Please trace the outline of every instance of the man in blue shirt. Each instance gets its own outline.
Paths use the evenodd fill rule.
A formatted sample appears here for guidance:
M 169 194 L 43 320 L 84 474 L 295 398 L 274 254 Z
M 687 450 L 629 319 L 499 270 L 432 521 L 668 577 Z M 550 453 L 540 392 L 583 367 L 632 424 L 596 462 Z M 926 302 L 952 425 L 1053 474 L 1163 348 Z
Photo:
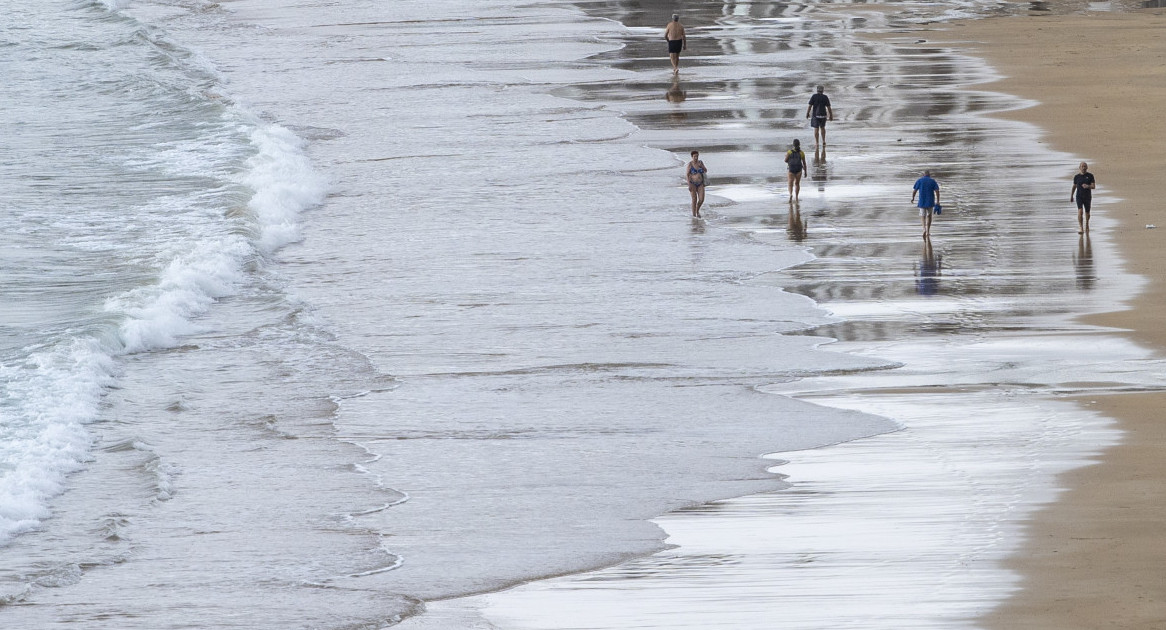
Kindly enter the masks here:
M 940 197 L 939 184 L 932 178 L 929 170 L 925 170 L 924 175 L 915 182 L 912 195 L 912 202 L 915 202 L 918 194 L 917 208 L 919 208 L 923 230 L 923 238 L 929 238 L 932 216 L 935 206 L 939 204 Z

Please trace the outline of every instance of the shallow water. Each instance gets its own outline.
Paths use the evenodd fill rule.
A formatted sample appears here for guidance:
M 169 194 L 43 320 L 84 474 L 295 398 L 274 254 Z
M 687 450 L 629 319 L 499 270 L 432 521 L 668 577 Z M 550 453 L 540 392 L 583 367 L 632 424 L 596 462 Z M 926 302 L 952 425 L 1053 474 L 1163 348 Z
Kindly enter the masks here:
M 47 465 L 74 469 L 64 492 L 39 490 L 22 532 L 4 548 L 3 614 L 10 623 L 40 627 L 340 627 L 387 624 L 425 599 L 489 590 L 538 576 L 588 568 L 662 548 L 659 528 L 643 519 L 692 503 L 782 486 L 757 456 L 757 442 L 803 448 L 889 430 L 885 420 L 757 393 L 753 387 L 810 373 L 884 367 L 880 361 L 816 351 L 821 339 L 796 333 L 831 320 L 808 299 L 747 281 L 807 259 L 802 248 L 762 249 L 738 233 L 701 235 L 652 189 L 672 186 L 675 162 L 664 152 L 618 142 L 635 129 L 615 113 L 547 93 L 572 81 L 619 73 L 574 60 L 611 46 L 586 40 L 613 24 L 588 20 L 567 6 L 545 5 L 516 10 L 504 4 L 352 4 L 343 21 L 311 4 L 273 11 L 270 4 L 231 3 L 48 6 L 67 19 L 124 28 L 145 58 L 193 60 L 194 88 L 180 63 L 176 90 L 220 116 L 234 143 L 221 175 L 236 197 L 208 200 L 196 228 L 239 234 L 239 258 L 224 286 L 176 262 L 191 244 L 182 233 L 160 243 L 168 257 L 125 289 L 133 296 L 171 286 L 197 308 L 160 312 L 151 341 L 106 353 L 106 380 L 86 390 L 92 406 L 60 425 L 77 431 L 76 452 Z M 161 145 L 166 163 L 200 172 L 197 147 Z M 110 326 L 129 340 L 139 321 L 113 312 Z M 269 137 L 288 140 L 281 160 L 263 160 Z M 608 185 L 609 197 L 575 197 L 598 179 Z M 141 255 L 132 234 L 109 246 Z M 309 171 L 288 128 L 308 141 Z M 567 32 L 582 43 L 542 52 Z M 167 171 L 148 180 L 159 188 L 174 189 Z M 467 30 L 479 41 L 472 57 L 463 45 Z M 109 110 L 133 96 L 115 90 Z M 91 132 L 80 122 L 68 134 Z
M 867 25 L 834 11 L 830 43 L 809 74 L 791 65 L 798 84 L 827 83 L 838 115 L 829 149 L 815 154 L 800 204 L 790 205 L 778 171 L 781 140 L 751 140 L 774 131 L 807 140 L 809 133 L 790 129 L 804 108 L 780 105 L 792 89 L 772 80 L 724 81 L 726 58 L 747 78 L 774 61 L 736 51 L 765 49 L 748 38 L 773 23 L 728 26 L 739 17 L 707 16 L 701 49 L 733 50 L 712 60 L 696 53 L 663 99 L 646 78 L 572 88 L 573 97 L 619 109 L 644 130 L 631 138 L 678 151 L 697 147 L 716 177 L 709 193 L 729 200 L 714 200 L 710 229 L 740 230 L 766 245 L 808 245 L 815 259 L 757 281 L 809 296 L 840 319 L 814 331 L 840 340 L 830 349 L 896 362 L 896 369 L 808 378 L 758 389 L 835 408 L 859 410 L 895 420 L 902 430 L 825 448 L 773 454 L 790 489 L 707 504 L 654 519 L 677 547 L 599 571 L 546 580 L 481 597 L 429 604 L 429 613 L 401 627 L 582 628 L 759 628 L 777 623 L 788 628 L 968 628 L 1015 590 L 1019 579 L 1000 565 L 1022 543 L 1025 517 L 1057 496 L 1056 474 L 1088 463 L 1119 437 L 1109 420 L 1089 411 L 1080 397 L 1161 388 L 1166 366 L 1113 331 L 1076 323 L 1072 316 L 1111 309 L 1138 288 L 1140 281 L 1124 274 L 1102 212 L 1090 236 L 1077 237 L 1071 207 L 1059 201 L 1074 158 L 1046 150 L 1035 128 L 985 116 L 1025 104 L 1016 98 L 959 87 L 991 79 L 992 71 L 980 62 L 910 36 L 872 42 L 854 38 Z M 943 183 L 945 213 L 935 219 L 933 239 L 920 240 L 917 216 L 909 206 L 910 182 L 924 166 L 935 170 Z M 647 75 L 663 75 L 649 48 L 628 45 L 617 64 Z M 782 27 L 807 30 L 815 41 L 822 24 L 791 21 Z M 885 28 L 903 27 L 892 15 Z

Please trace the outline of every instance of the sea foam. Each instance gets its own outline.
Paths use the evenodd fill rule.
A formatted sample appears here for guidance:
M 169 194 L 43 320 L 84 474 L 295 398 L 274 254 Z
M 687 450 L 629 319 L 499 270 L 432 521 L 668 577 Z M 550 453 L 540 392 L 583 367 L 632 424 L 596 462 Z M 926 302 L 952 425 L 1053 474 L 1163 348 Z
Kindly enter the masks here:
M 99 417 L 101 396 L 116 380 L 118 356 L 173 347 L 185 336 L 200 331 L 197 321 L 217 300 L 234 294 L 246 276 L 250 262 L 300 238 L 297 220 L 302 211 L 324 200 L 326 185 L 302 152 L 303 141 L 286 129 L 275 125 L 247 124 L 253 151 L 238 179 L 252 190 L 243 234 L 218 229 L 195 241 L 181 244 L 160 267 L 155 282 L 133 288 L 105 301 L 106 325 L 71 331 L 53 344 L 29 353 L 21 364 L 0 366 L 6 401 L 0 408 L 0 545 L 6 544 L 14 536 L 34 529 L 49 515 L 48 500 L 64 491 L 67 475 L 81 469 L 89 456 L 92 439 L 84 426 Z M 255 120 L 247 112 L 239 111 L 246 119 Z M 223 208 L 223 221 L 232 209 Z
M 74 338 L 27 356 L 22 365 L 0 367 L 0 375 L 5 385 L 6 400 L 0 410 L 0 546 L 6 543 L 14 536 L 34 528 L 48 515 L 47 500 L 63 491 L 66 475 L 79 469 L 88 457 L 90 438 L 83 425 L 97 416 L 102 391 L 112 383 L 113 366 L 110 356 L 98 341 L 92 338 Z
M 320 204 L 326 195 L 328 184 L 314 169 L 303 151 L 303 140 L 287 129 L 276 125 L 268 125 L 255 128 L 250 134 L 251 142 L 259 151 L 248 162 L 249 168 L 241 181 L 256 192 L 247 206 L 259 222 L 260 236 L 255 244 L 261 254 L 268 254 L 283 246 L 299 240 L 298 216 L 303 210 Z

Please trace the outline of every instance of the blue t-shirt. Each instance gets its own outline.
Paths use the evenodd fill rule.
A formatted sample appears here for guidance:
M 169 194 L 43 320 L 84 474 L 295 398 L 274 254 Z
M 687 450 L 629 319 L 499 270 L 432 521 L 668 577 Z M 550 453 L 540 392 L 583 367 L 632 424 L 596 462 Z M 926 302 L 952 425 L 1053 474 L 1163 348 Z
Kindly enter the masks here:
M 935 193 L 940 189 L 938 184 L 932 177 L 925 176 L 918 179 L 914 185 L 914 190 L 919 191 L 917 206 L 921 208 L 929 208 L 935 206 Z

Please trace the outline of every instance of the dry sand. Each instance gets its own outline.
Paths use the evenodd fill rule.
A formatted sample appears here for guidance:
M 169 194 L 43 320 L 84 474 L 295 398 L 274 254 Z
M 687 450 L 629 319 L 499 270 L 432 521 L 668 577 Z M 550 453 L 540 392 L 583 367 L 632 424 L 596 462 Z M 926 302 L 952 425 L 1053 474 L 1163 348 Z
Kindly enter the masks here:
M 929 35 L 932 40 L 967 42 L 970 52 L 984 57 L 1007 78 L 988 88 L 1040 101 L 1039 106 L 1006 114 L 1011 118 L 1033 122 L 1047 131 L 1049 145 L 1088 161 L 1099 183 L 1093 198 L 1121 197 L 1121 203 L 1094 208 L 1094 215 L 1107 214 L 1117 220 L 1115 239 L 1128 261 L 1127 268 L 1151 281 L 1129 310 L 1088 318 L 1094 323 L 1127 329 L 1136 340 L 1161 352 L 1166 346 L 1162 309 L 1166 304 L 1166 17 L 1160 9 L 1123 13 L 1089 13 L 1074 15 L 1037 15 L 981 20 Z M 1023 591 L 981 621 L 985 627 L 1004 630 L 1033 629 L 1166 628 L 1166 393 L 1092 397 L 1096 408 L 1117 418 L 1126 434 L 1123 443 L 1105 452 L 1101 463 L 1064 475 L 1066 494 L 1031 520 L 1028 545 L 1009 565 L 1024 576 Z M 1065 164 L 1064 224 L 1050 226 L 1050 230 L 1076 231 L 1076 209 L 1067 201 L 1076 164 Z

